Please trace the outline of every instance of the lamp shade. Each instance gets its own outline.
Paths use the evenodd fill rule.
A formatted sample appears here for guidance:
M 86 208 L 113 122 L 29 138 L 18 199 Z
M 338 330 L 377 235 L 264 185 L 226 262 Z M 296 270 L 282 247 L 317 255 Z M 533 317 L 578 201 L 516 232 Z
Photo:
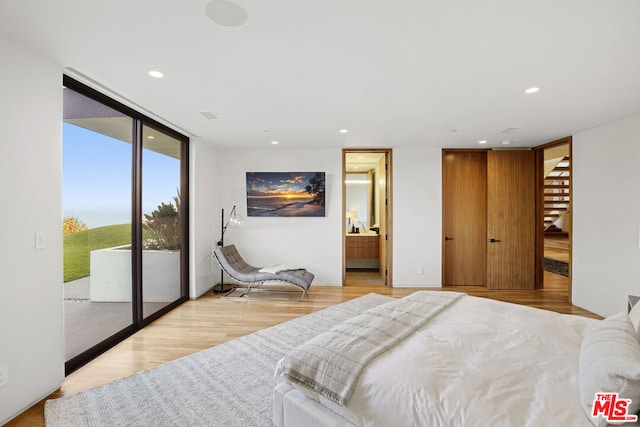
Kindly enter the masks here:
M 243 225 L 244 221 L 244 218 L 239 214 L 234 209 L 229 219 L 228 224 L 231 228 L 239 228 Z

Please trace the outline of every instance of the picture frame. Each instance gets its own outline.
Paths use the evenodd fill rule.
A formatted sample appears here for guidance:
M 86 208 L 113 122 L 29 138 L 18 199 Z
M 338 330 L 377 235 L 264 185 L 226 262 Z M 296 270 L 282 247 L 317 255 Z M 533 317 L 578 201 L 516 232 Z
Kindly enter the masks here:
M 247 216 L 252 217 L 322 217 L 326 216 L 325 203 L 326 192 L 325 185 L 325 172 L 246 172 Z

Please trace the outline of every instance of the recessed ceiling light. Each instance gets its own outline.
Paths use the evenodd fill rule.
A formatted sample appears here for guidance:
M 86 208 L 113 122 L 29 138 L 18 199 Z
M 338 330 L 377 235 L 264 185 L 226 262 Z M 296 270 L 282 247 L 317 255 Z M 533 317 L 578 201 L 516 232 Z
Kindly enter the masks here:
M 155 136 L 151 135 L 148 135 L 147 138 L 150 139 L 155 139 Z
M 537 87 L 532 87 L 525 90 L 525 93 L 530 94 L 532 94 L 538 92 L 540 89 Z
M 358 156 L 359 161 L 360 160 L 363 160 L 364 158 L 364 156 Z
M 349 132 L 349 130 L 347 129 L 340 129 L 339 132 L 340 133 L 344 134 Z
M 359 168 L 358 166 L 353 166 L 354 171 L 355 170 Z
M 273 145 L 277 145 L 280 143 L 277 141 L 271 141 L 271 144 Z
M 487 142 L 487 140 L 479 140 L 478 143 L 481 144 L 486 144 Z
M 147 73 L 152 77 L 157 78 L 161 78 L 163 77 L 163 73 L 157 70 L 152 70 Z
M 509 140 L 504 140 L 506 141 L 502 141 L 502 145 L 510 145 L 513 143 Z

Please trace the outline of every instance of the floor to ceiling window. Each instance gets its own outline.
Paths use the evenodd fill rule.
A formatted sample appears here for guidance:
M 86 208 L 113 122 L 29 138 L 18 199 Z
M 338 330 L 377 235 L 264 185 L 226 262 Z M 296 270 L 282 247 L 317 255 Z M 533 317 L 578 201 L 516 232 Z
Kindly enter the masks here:
M 158 123 L 72 79 L 64 76 L 63 170 L 63 212 L 65 343 L 66 371 L 71 372 L 153 320 L 187 299 L 187 203 L 188 199 L 187 158 L 188 138 Z
M 143 317 L 148 317 L 180 296 L 179 291 L 173 284 L 179 279 L 181 247 L 181 201 L 182 195 L 180 191 L 181 141 L 159 130 L 144 125 L 142 135 L 142 194 L 143 228 L 142 275 Z

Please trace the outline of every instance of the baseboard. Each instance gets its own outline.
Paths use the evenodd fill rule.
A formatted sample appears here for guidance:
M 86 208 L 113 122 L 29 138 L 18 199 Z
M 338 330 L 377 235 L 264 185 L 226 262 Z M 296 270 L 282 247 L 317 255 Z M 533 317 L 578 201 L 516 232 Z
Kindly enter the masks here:
M 27 411 L 42 401 L 47 399 L 51 394 L 60 389 L 62 385 L 61 383 L 60 385 L 43 394 L 38 398 L 23 408 L 13 415 L 9 416 L 6 420 L 0 420 L 0 426 L 3 426 L 14 420 Z

